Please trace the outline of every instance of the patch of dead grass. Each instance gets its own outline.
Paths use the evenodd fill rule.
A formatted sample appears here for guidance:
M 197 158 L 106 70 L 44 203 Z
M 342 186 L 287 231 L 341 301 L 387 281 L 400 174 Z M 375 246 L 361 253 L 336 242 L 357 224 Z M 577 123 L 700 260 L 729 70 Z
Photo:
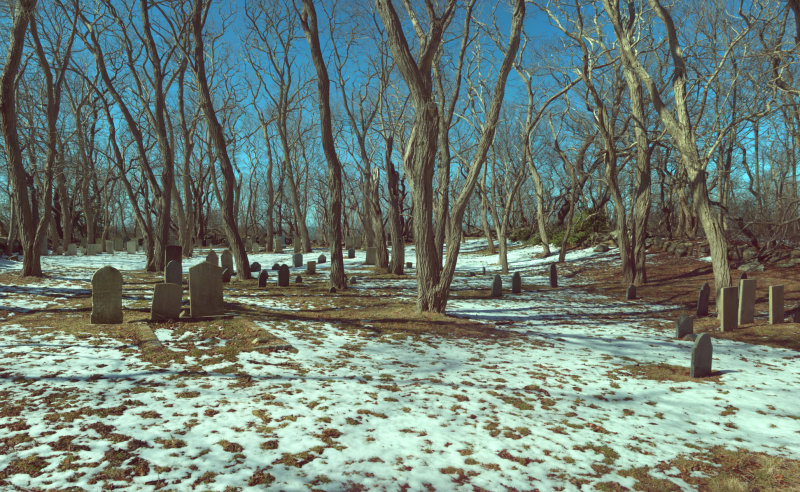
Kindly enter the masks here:
M 620 377 L 633 377 L 639 379 L 645 379 L 659 381 L 688 382 L 711 382 L 720 383 L 721 373 L 718 371 L 712 371 L 712 375 L 708 377 L 696 378 L 690 377 L 690 368 L 663 363 L 639 363 L 622 366 L 612 370 L 607 373 L 611 379 L 617 379 Z

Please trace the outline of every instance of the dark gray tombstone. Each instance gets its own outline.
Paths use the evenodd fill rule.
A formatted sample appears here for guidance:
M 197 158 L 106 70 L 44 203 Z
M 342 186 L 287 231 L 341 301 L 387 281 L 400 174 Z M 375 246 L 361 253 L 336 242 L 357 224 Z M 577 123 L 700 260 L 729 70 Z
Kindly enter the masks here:
M 179 318 L 182 298 L 182 287 L 173 283 L 155 284 L 153 295 L 151 309 L 151 321 L 162 321 L 175 319 Z M 174 259 L 173 261 L 169 263 L 174 263 Z
M 256 262 L 253 262 L 250 266 L 250 271 L 253 272 L 259 272 L 261 271 L 261 267 L 260 263 Z
M 318 258 L 317 262 L 318 264 L 322 264 L 326 263 L 327 259 L 325 255 L 320 255 Z
M 357 277 L 354 276 L 350 278 L 350 285 L 355 285 L 357 282 Z
M 337 291 L 337 289 L 335 287 L 331 286 L 329 290 L 329 293 L 336 293 Z
M 769 324 L 778 324 L 783 322 L 785 314 L 784 309 L 784 285 L 769 286 Z
M 123 321 L 121 297 L 122 293 L 122 275 L 118 270 L 110 266 L 105 266 L 96 271 L 92 277 L 91 281 L 92 285 L 92 308 L 90 320 L 91 324 L 119 324 Z
M 743 272 L 740 278 L 740 280 L 743 280 L 748 279 L 747 272 Z
M 262 288 L 266 287 L 266 285 L 268 277 L 268 272 L 267 270 L 263 270 L 259 273 L 258 280 L 258 287 Z
M 521 283 L 521 276 L 519 272 L 515 272 L 513 276 L 512 277 L 512 293 L 517 293 L 515 294 L 521 293 L 522 284 Z
M 226 268 L 233 272 L 234 270 L 234 264 L 232 256 L 230 250 L 226 250 L 221 253 L 220 259 L 220 265 L 223 269 Z
M 182 260 L 182 247 L 178 245 L 168 245 L 165 249 L 165 266 L 169 264 L 172 261 L 177 261 L 180 263 Z
M 745 279 L 740 281 L 739 289 L 738 324 L 740 326 L 746 324 L 754 323 L 756 286 L 757 282 L 756 279 Z
M 280 269 L 280 265 L 276 263 L 274 263 L 271 269 L 274 271 L 278 271 Z
M 233 273 L 231 269 L 226 267 L 222 269 L 221 275 L 221 279 L 223 283 L 228 283 L 231 281 L 232 273 Z
M 405 267 L 409 269 L 413 268 L 412 263 L 413 262 L 406 262 Z
M 738 325 L 738 307 L 739 287 L 725 287 L 720 290 L 720 304 L 722 308 L 720 319 L 720 327 L 722 332 L 726 332 L 733 331 Z
M 710 292 L 710 287 L 708 283 L 704 282 L 699 292 L 696 313 L 698 317 L 708 315 L 709 300 Z
M 632 300 L 636 299 L 637 295 L 636 294 L 636 286 L 632 284 L 630 284 L 627 289 L 626 292 L 626 299 L 628 300 Z
M 485 275 L 486 273 L 486 267 L 484 267 L 486 266 L 482 267 L 482 275 Z
M 222 314 L 224 309 L 223 302 L 222 275 L 222 268 L 206 261 L 189 268 L 189 279 L 190 313 L 191 317 L 212 316 Z
M 676 339 L 682 339 L 684 336 L 693 334 L 693 322 L 694 318 L 690 316 L 684 314 L 679 317 L 676 321 Z
M 353 248 L 349 248 L 347 254 L 348 259 L 352 259 L 355 258 L 355 249 Z
M 315 274 L 316 272 L 316 262 L 312 261 L 308 261 L 306 267 L 306 273 L 309 274 Z
M 285 287 L 289 285 L 289 280 L 290 274 L 288 265 L 281 265 L 278 271 L 278 275 L 277 286 Z
M 303 255 L 300 253 L 295 253 L 293 257 L 293 266 L 296 267 L 302 267 L 303 263 Z
M 491 292 L 491 297 L 497 298 L 502 297 L 502 281 L 500 275 L 495 275 L 492 285 Z
M 702 333 L 697 338 L 691 352 L 691 364 L 690 375 L 694 378 L 706 377 L 711 375 L 713 350 L 710 335 L 707 333 Z
M 558 287 L 558 281 L 556 265 L 555 263 L 551 263 L 549 269 L 549 279 L 550 287 Z
M 182 264 L 180 260 L 172 260 L 165 266 L 164 278 L 164 282 L 178 285 L 182 285 Z
M 219 262 L 217 254 L 212 250 L 210 250 L 206 257 L 205 261 L 215 266 L 219 266 Z
M 302 278 L 299 274 L 297 277 L 296 275 L 295 283 L 298 284 L 302 284 Z

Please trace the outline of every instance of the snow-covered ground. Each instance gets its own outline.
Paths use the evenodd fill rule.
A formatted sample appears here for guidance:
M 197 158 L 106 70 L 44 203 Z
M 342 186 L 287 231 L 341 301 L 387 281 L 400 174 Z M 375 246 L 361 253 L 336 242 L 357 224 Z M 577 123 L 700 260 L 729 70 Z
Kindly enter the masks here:
M 47 257 L 42 265 L 50 278 L 20 286 L 2 286 L 0 337 L 0 402 L 7 402 L 0 413 L 0 480 L 19 488 L 122 486 L 133 489 L 246 488 L 341 490 L 357 484 L 368 489 L 488 489 L 571 489 L 612 481 L 630 488 L 636 481 L 617 472 L 656 464 L 717 445 L 800 459 L 800 358 L 797 352 L 714 339 L 714 369 L 723 373 L 716 381 L 658 381 L 636 378 L 621 367 L 655 362 L 688 367 L 692 342 L 671 340 L 668 333 L 646 326 L 643 321 L 664 318 L 664 307 L 588 294 L 562 278 L 558 289 L 549 289 L 543 272 L 552 259 L 536 259 L 537 248 L 517 248 L 509 253 L 510 270 L 522 272 L 524 285 L 541 287 L 496 299 L 450 300 L 448 314 L 488 322 L 508 336 L 480 338 L 382 335 L 325 323 L 257 320 L 265 330 L 292 345 L 296 351 L 240 352 L 234 360 L 199 367 L 195 355 L 164 368 L 143 361 L 134 347 L 110 338 L 81 339 L 53 330 L 32 336 L 10 314 L 43 308 L 37 299 L 85 294 L 93 270 L 108 263 L 125 272 L 143 268 L 142 255 Z M 463 248 L 453 289 L 489 288 L 491 277 L 464 273 L 498 270 L 496 258 L 476 254 L 486 243 L 471 240 Z M 370 280 L 361 250 L 356 259 L 344 261 L 349 274 L 360 276 L 355 288 L 364 292 L 390 286 L 413 303 L 415 280 Z M 180 351 L 188 339 L 198 347 L 225 347 L 225 338 L 159 328 L 154 333 L 168 350 Z M 283 311 L 294 309 L 289 298 L 234 295 L 236 302 Z M 585 250 L 568 253 L 567 262 L 615 262 L 615 251 L 600 254 Z M 274 262 L 291 264 L 289 254 L 252 254 L 250 259 L 269 269 Z M 676 470 L 651 468 L 650 474 L 689 489 Z M 204 258 L 184 260 L 184 271 Z M 18 266 L 5 261 L 0 272 Z M 416 263 L 411 247 L 406 259 Z M 304 257 L 315 261 L 320 251 Z

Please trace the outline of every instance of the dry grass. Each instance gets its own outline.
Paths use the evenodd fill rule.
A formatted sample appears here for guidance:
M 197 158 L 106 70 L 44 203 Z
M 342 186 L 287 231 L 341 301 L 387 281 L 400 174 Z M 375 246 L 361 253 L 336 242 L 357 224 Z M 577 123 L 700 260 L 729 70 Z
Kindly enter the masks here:
M 685 382 L 689 381 L 696 382 L 714 382 L 719 383 L 721 374 L 719 371 L 712 371 L 712 376 L 701 378 L 692 378 L 690 375 L 690 369 L 686 367 L 676 366 L 664 363 L 649 363 L 641 364 L 640 363 L 622 366 L 607 373 L 611 379 L 617 379 L 621 377 L 633 377 L 639 379 L 645 379 L 659 381 L 664 381 Z

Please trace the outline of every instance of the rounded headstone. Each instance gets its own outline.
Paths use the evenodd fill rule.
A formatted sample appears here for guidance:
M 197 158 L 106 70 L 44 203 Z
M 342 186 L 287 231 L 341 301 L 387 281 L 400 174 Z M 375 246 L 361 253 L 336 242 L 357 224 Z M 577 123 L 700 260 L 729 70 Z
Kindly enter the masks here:
M 710 288 L 708 282 L 704 282 L 702 285 L 698 295 L 698 299 L 696 311 L 696 315 L 699 317 L 708 315 Z
M 297 284 L 301 284 L 302 282 L 302 277 L 299 275 L 298 275 L 295 280 L 296 285 Z
M 502 296 L 502 281 L 499 274 L 495 276 L 492 284 L 491 293 L 491 297 L 498 298 Z
M 289 285 L 289 280 L 290 274 L 289 269 L 287 265 L 281 265 L 278 270 L 278 274 L 277 285 L 285 287 Z
M 409 269 L 413 268 L 412 266 L 412 262 L 406 262 L 405 267 Z
M 337 290 L 334 286 L 330 287 L 329 292 L 330 293 L 336 293 L 337 291 Z
M 165 266 L 164 278 L 164 282 L 178 285 L 182 285 L 182 264 L 180 260 L 172 260 Z
M 325 255 L 324 254 L 319 256 L 317 262 L 318 264 L 322 264 L 326 263 L 327 259 Z
M 316 262 L 312 261 L 308 261 L 306 267 L 307 265 L 306 273 L 309 274 L 315 274 L 316 272 Z
M 266 287 L 267 280 L 268 278 L 268 272 L 267 270 L 263 270 L 259 273 L 258 280 L 258 287 L 262 287 L 260 288 Z
M 690 375 L 694 378 L 706 377 L 711 375 L 713 350 L 710 335 L 707 333 L 702 333 L 697 338 L 691 352 L 691 360 Z
M 190 313 L 191 317 L 214 316 L 222 313 L 224 309 L 223 304 L 222 273 L 222 268 L 207 261 L 205 261 L 193 266 L 189 270 L 189 279 Z
M 219 266 L 219 262 L 217 254 L 212 250 L 210 250 L 206 257 L 205 261 L 215 266 Z
M 110 266 L 105 266 L 96 271 L 91 279 L 92 289 L 92 308 L 90 322 L 93 324 L 118 324 L 123 322 L 121 297 L 122 293 L 122 275 L 118 270 Z
M 521 293 L 521 276 L 519 272 L 515 272 L 513 276 L 512 277 L 512 292 L 515 293 Z
M 357 277 L 354 276 L 350 278 L 350 283 L 351 285 L 355 285 L 357 282 Z
M 256 262 L 253 262 L 250 266 L 250 271 L 253 272 L 259 272 L 261 271 L 261 267 L 260 263 Z
M 352 259 L 355 258 L 355 249 L 353 248 L 349 248 L 347 253 L 348 257 L 348 259 Z
M 694 318 L 690 316 L 686 315 L 681 315 L 676 321 L 676 338 L 681 340 L 684 336 L 693 334 L 694 331 L 693 326 L 693 322 Z
M 234 269 L 233 264 L 233 259 L 230 250 L 224 250 L 220 257 L 220 266 L 223 268 L 228 268 L 232 273 Z
M 271 269 L 274 271 L 278 271 L 280 269 L 280 265 L 276 263 L 274 263 Z
M 152 300 L 151 311 L 151 321 L 160 321 L 176 319 L 179 317 L 182 297 L 182 287 L 173 283 L 155 284 Z
M 297 253 L 293 255 L 293 266 L 296 267 L 301 267 L 303 264 L 303 257 L 302 253 Z

